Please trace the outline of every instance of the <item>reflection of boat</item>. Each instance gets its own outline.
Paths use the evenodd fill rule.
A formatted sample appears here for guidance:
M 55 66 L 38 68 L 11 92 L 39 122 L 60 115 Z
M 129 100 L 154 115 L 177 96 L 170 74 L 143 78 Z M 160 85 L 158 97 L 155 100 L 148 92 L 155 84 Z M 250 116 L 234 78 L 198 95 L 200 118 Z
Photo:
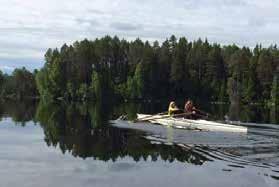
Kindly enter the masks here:
M 157 115 L 137 114 L 138 120 L 144 119 L 145 121 L 149 121 L 149 122 L 158 124 L 166 126 L 170 126 L 178 128 L 183 128 L 197 130 L 215 131 L 228 132 L 234 132 L 247 133 L 247 127 L 241 126 L 233 125 L 222 123 L 204 120 L 193 120 L 182 118 L 176 118 L 170 117 L 167 115 Z

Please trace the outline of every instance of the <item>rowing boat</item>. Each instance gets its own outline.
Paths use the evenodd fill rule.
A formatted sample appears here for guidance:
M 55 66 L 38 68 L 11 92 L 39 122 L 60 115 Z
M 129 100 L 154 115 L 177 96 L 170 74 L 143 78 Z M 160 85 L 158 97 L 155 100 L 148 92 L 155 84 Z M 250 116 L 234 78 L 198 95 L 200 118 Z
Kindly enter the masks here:
M 184 128 L 194 130 L 216 131 L 226 132 L 230 132 L 247 133 L 247 127 L 222 123 L 211 121 L 201 119 L 197 120 L 194 120 L 182 118 L 176 118 L 166 115 L 155 115 L 141 114 L 137 114 L 138 121 L 139 120 L 144 119 L 144 120 L 149 122 L 166 126 L 171 126 L 177 128 Z

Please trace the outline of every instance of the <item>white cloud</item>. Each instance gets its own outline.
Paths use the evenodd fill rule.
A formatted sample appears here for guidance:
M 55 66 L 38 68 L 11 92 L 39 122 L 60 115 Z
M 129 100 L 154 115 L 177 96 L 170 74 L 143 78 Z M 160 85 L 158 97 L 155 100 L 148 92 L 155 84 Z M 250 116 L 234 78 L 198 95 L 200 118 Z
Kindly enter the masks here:
M 2 65 L 0 65 L 0 71 L 4 72 L 5 73 L 11 73 L 15 68 L 10 66 Z
M 14 68 L 15 67 L 6 66 L 2 65 L 4 66 L 0 65 L 0 69 L 7 70 L 13 70 Z
M 43 65 L 43 54 L 47 48 L 59 47 L 65 42 L 69 43 L 86 37 L 92 39 L 109 34 L 114 35 L 130 39 L 138 37 L 145 39 L 155 39 L 162 40 L 168 37 L 172 34 L 179 36 L 185 36 L 190 40 L 207 37 L 210 41 L 224 44 L 235 43 L 241 45 L 253 46 L 257 43 L 262 43 L 267 46 L 273 43 L 278 43 L 279 21 L 279 0 L 267 0 L 265 1 L 257 0 L 171 0 L 167 1 L 163 0 L 89 0 L 50 0 L 46 1 L 38 0 L 12 0 L 8 1 L 0 0 L 0 67 L 9 66 L 11 62 L 15 66 L 24 65 L 28 67 L 32 66 L 39 67 Z M 19 63 L 22 57 L 27 64 L 28 59 L 33 62 L 32 65 Z M 33 65 L 36 60 L 37 64 Z

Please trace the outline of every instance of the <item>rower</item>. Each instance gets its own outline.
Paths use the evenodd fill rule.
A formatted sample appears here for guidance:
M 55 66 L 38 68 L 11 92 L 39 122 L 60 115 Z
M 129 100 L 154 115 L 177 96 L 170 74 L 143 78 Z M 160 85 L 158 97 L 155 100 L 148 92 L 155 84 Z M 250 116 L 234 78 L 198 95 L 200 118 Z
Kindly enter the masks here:
M 168 115 L 171 115 L 176 114 L 181 112 L 181 111 L 176 105 L 174 101 L 170 102 L 168 110 Z
M 190 115 L 187 115 L 187 118 L 193 119 L 197 119 L 196 110 L 197 109 L 193 106 L 193 102 L 190 100 L 189 100 L 185 103 L 184 112 Z

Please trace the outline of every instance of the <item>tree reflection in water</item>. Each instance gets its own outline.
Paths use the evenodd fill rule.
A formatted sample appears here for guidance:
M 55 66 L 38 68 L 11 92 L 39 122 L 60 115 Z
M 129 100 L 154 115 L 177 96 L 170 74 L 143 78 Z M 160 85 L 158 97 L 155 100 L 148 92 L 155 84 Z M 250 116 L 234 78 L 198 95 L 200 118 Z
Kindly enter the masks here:
M 33 121 L 36 122 L 35 119 L 35 115 L 38 104 L 39 103 L 35 100 L 14 101 L 10 100 L 4 101 L 0 99 L 0 118 L 11 117 L 14 122 L 23 126 L 29 121 Z
M 67 105 L 51 103 L 40 103 L 36 115 L 36 119 L 40 122 L 45 134 L 45 140 L 48 146 L 59 147 L 63 153 L 69 152 L 76 157 L 86 158 L 90 157 L 101 160 L 106 161 L 110 160 L 115 161 L 126 156 L 132 157 L 135 161 L 151 159 L 155 161 L 159 158 L 171 162 L 175 160 L 183 162 L 189 162 L 200 165 L 207 160 L 205 157 L 182 149 L 177 146 L 172 146 L 153 144 L 149 141 L 143 138 L 144 133 L 139 131 L 123 129 L 112 127 L 107 123 L 111 112 L 108 107 L 99 103 L 93 104 L 73 104 Z M 131 105 L 127 107 L 120 107 L 121 112 L 126 109 L 133 112 L 137 110 L 132 109 L 136 105 Z
M 165 106 L 159 103 L 155 104 L 150 103 L 146 104 L 127 103 L 115 105 L 111 105 L 99 103 L 54 103 L 41 101 L 39 104 L 33 101 L 27 101 L 23 102 L 1 102 L 0 109 L 0 117 L 10 117 L 18 124 L 24 125 L 28 121 L 38 122 L 41 126 L 45 135 L 45 141 L 47 145 L 59 148 L 63 154 L 69 153 L 75 157 L 79 157 L 84 159 L 91 158 L 106 161 L 110 160 L 114 161 L 127 156 L 132 157 L 135 161 L 152 159 L 154 161 L 161 159 L 171 162 L 175 160 L 200 165 L 207 161 L 207 158 L 190 150 L 186 150 L 180 146 L 174 145 L 154 144 L 149 140 L 143 138 L 144 132 L 135 130 L 121 129 L 110 126 L 108 121 L 117 117 L 123 114 L 127 114 L 130 119 L 135 117 L 137 112 L 144 113 L 155 113 L 164 110 Z M 268 112 L 264 113 L 263 108 L 234 105 L 229 106 L 223 105 L 211 105 L 210 112 L 221 118 L 221 116 L 227 115 L 233 120 L 258 121 L 267 121 L 270 119 L 278 123 L 276 116 L 277 110 L 270 110 L 270 116 Z

